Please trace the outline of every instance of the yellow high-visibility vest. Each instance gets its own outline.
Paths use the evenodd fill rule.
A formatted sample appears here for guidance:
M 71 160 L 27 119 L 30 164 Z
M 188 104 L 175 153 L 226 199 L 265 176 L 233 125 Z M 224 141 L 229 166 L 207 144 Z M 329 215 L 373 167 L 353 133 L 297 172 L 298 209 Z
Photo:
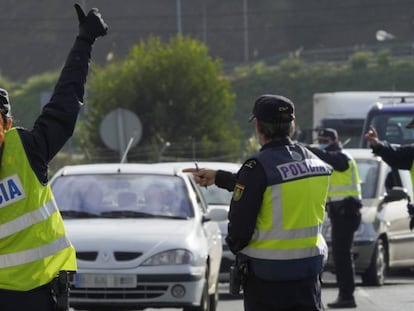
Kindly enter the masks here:
M 328 194 L 328 202 L 334 202 L 342 200 L 347 197 L 354 197 L 361 200 L 361 182 L 357 165 L 355 161 L 351 156 L 347 154 L 349 166 L 347 170 L 342 172 L 338 171 L 334 171 L 332 175 L 329 189 Z
M 250 242 L 241 252 L 247 256 L 260 259 L 279 260 L 305 259 L 317 256 L 323 256 L 326 252 L 326 245 L 321 233 L 325 212 L 325 206 L 330 175 L 332 171 L 331 167 L 303 148 L 297 147 L 285 154 L 277 150 L 265 150 L 259 153 L 256 158 L 263 166 L 267 175 L 267 181 L 268 185 L 264 193 L 253 236 Z
M 30 290 L 51 282 L 61 270 L 76 271 L 76 257 L 74 248 L 67 238 L 62 218 L 57 208 L 50 186 L 41 184 L 31 167 L 17 130 L 13 128 L 6 133 L 0 171 L 0 289 L 23 291 Z

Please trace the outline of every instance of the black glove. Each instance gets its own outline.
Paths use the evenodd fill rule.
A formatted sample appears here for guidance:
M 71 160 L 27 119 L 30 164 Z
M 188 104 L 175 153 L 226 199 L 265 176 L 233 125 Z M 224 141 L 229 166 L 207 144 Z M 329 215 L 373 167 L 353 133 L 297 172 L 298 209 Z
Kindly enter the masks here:
M 76 10 L 79 22 L 79 33 L 78 38 L 85 40 L 90 43 L 93 44 L 97 37 L 106 35 L 108 28 L 107 24 L 103 20 L 97 8 L 92 8 L 86 16 L 83 10 L 78 3 L 74 5 Z

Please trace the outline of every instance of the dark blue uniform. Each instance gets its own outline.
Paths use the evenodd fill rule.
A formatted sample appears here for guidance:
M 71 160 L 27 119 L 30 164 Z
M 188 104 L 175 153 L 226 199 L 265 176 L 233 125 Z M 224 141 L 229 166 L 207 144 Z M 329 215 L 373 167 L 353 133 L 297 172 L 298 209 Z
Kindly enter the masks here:
M 262 165 L 256 160 L 250 159 L 245 162 L 238 173 L 234 174 L 219 170 L 216 175 L 215 184 L 220 187 L 225 188 L 232 192 L 235 188 L 236 182 L 244 186 L 243 192 L 240 199 L 232 200 L 229 214 L 229 218 L 233 220 L 229 225 L 226 241 L 230 249 L 234 254 L 238 254 L 243 248 L 247 246 L 253 235 L 256 224 L 257 217 L 262 204 L 263 194 L 267 186 L 267 179 L 265 171 Z M 288 281 L 269 281 L 263 280 L 250 273 L 247 281 L 243 288 L 244 292 L 244 306 L 246 311 L 301 310 L 299 311 L 316 310 L 322 310 L 320 286 L 315 286 L 319 281 L 317 275 L 305 279 Z M 262 147 L 261 151 L 272 147 L 291 145 L 295 144 L 290 139 L 286 138 L 278 141 L 274 141 L 267 144 Z

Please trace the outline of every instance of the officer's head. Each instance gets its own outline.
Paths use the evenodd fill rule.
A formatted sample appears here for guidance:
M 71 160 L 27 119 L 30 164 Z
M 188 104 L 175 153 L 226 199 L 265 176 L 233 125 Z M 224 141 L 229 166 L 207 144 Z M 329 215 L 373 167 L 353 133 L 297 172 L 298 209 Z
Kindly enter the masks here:
M 338 143 L 338 135 L 336 130 L 332 128 L 324 128 L 318 130 L 318 143 L 321 149 L 325 149 L 326 147 L 335 143 Z
M 256 100 L 253 107 L 252 114 L 249 120 L 250 121 L 254 120 L 256 124 L 256 128 L 259 133 L 263 135 L 266 140 L 276 140 L 291 136 L 294 131 L 294 124 L 295 117 L 294 110 L 295 110 L 293 102 L 288 98 L 278 95 L 267 94 L 259 96 Z
M 5 89 L 0 88 L 0 111 L 3 128 L 6 130 L 10 128 L 12 119 L 11 114 L 11 110 L 9 98 L 8 93 Z

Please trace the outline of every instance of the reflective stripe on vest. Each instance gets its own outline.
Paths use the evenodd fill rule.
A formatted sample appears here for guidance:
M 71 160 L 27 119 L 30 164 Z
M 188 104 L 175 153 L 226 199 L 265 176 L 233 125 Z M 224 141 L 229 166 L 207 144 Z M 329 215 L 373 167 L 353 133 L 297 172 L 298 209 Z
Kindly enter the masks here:
M 23 215 L 7 223 L 0 225 L 0 239 L 25 229 L 36 223 L 40 222 L 47 219 L 51 215 L 57 211 L 57 207 L 53 199 L 36 210 Z
M 75 251 L 66 235 L 62 218 L 58 210 L 51 190 L 50 185 L 42 185 L 33 171 L 27 157 L 17 130 L 13 128 L 5 133 L 6 134 L 1 163 L 2 167 L 0 171 L 0 289 L 23 291 L 30 290 L 48 283 L 57 275 L 60 270 L 76 271 L 76 260 Z
M 70 242 L 66 236 L 59 238 L 51 243 L 35 248 L 15 253 L 4 255 L 0 255 L 0 268 L 5 268 L 15 266 L 32 262 L 45 258 L 54 254 L 61 250 L 71 246 Z
M 348 162 L 349 166 L 347 170 L 343 172 L 334 171 L 331 177 L 331 182 L 328 193 L 328 201 L 334 202 L 339 201 L 351 196 L 361 200 L 361 181 L 359 177 L 359 173 L 357 165 L 355 161 L 348 155 L 349 159 Z
M 323 162 L 318 159 L 313 159 L 312 162 L 325 169 L 325 173 L 321 176 L 321 170 L 312 171 L 304 169 L 302 178 L 284 181 L 272 185 L 271 181 L 264 194 L 262 203 L 257 220 L 254 234 L 247 247 L 243 248 L 242 253 L 254 258 L 280 260 L 299 259 L 322 255 L 326 252 L 326 244 L 321 234 L 321 229 L 324 216 L 324 208 L 326 201 L 326 195 L 329 183 L 329 177 L 330 171 Z M 293 163 L 286 164 L 293 170 L 298 164 Z M 286 176 L 287 180 L 290 176 L 287 172 Z M 276 157 L 276 153 L 269 156 Z M 265 170 L 271 168 L 264 166 Z

